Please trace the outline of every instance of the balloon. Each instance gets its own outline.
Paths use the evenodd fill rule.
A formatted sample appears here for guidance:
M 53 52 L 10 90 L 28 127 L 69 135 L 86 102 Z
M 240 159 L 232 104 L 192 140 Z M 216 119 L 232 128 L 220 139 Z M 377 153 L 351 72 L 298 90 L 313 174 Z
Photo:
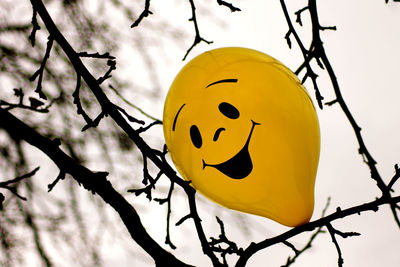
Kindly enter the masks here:
M 178 74 L 172 84 L 165 101 L 163 120 L 163 127 L 166 144 L 176 168 L 185 179 L 190 181 L 193 187 L 208 198 L 228 208 L 269 218 L 286 226 L 297 226 L 308 222 L 313 213 L 314 201 L 314 187 L 319 157 L 320 145 L 319 123 L 314 106 L 309 96 L 295 75 L 277 60 L 261 52 L 245 48 L 230 47 L 212 50 L 204 53 L 191 60 Z

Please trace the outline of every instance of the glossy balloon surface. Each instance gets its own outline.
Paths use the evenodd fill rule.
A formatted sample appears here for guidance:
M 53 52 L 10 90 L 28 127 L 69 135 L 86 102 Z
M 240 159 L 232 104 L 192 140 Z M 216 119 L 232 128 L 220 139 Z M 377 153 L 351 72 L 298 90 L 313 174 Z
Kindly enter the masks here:
M 319 157 L 320 145 L 319 125 L 315 109 L 309 96 L 295 75 L 277 60 L 263 53 L 250 49 L 233 47 L 216 49 L 201 54 L 186 64 L 176 77 L 171 86 L 165 102 L 163 120 L 164 136 L 172 159 L 177 169 L 184 178 L 191 181 L 193 187 L 208 198 L 226 207 L 237 210 L 266 217 L 288 226 L 296 226 L 308 222 L 312 214 L 314 205 L 314 187 Z

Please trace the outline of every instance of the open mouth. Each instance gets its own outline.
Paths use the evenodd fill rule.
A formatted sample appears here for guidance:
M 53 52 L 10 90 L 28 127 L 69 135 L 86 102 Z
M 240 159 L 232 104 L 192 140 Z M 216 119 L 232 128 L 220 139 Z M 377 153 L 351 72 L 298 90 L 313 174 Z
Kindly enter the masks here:
M 234 179 L 242 179 L 246 177 L 252 172 L 253 166 L 251 158 L 248 149 L 251 137 L 255 126 L 260 124 L 251 120 L 252 124 L 252 127 L 246 142 L 242 149 L 234 156 L 230 159 L 226 161 L 219 164 L 207 164 L 203 159 L 203 169 L 206 167 L 213 167 L 215 168 L 227 176 Z

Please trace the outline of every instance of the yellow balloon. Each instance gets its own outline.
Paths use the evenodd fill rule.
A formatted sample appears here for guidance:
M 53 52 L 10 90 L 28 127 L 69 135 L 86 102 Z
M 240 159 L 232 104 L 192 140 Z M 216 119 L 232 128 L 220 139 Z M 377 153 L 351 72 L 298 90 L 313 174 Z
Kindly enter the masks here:
M 266 217 L 288 226 L 297 226 L 308 222 L 312 216 L 314 204 L 314 187 L 320 151 L 320 139 L 318 119 L 311 99 L 295 75 L 277 60 L 261 52 L 245 48 L 229 47 L 208 51 L 191 60 L 177 75 L 170 88 L 165 102 L 163 118 L 163 127 L 166 143 L 175 166 L 184 178 L 191 181 L 192 186 L 208 198 L 226 207 L 237 210 Z

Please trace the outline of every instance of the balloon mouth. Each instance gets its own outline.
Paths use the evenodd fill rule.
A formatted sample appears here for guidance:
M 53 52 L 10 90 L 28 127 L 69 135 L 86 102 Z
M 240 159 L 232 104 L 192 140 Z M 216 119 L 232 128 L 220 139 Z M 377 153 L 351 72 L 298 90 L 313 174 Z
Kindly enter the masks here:
M 252 128 L 251 129 L 248 137 L 245 144 L 241 150 L 234 156 L 230 159 L 226 161 L 219 164 L 208 164 L 203 160 L 203 171 L 207 167 L 213 167 L 227 176 L 233 179 L 242 179 L 248 176 L 251 172 L 253 168 L 251 157 L 249 151 L 249 145 L 253 131 L 255 126 L 261 124 L 251 120 L 252 124 Z

